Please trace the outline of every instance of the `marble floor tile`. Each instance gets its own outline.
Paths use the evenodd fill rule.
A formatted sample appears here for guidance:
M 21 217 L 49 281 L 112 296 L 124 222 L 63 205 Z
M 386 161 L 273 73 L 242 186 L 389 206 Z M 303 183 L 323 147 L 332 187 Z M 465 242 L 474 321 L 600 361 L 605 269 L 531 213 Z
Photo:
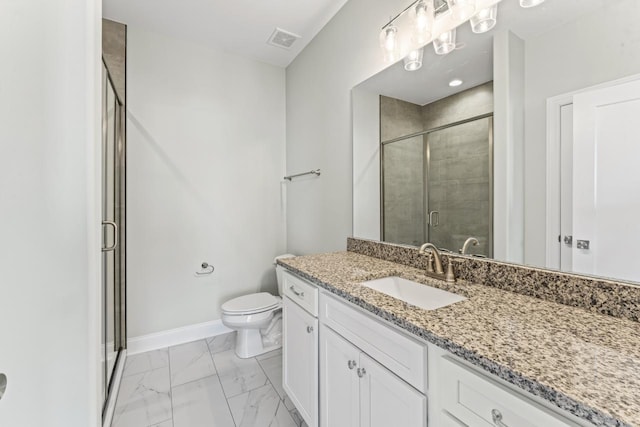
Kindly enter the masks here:
M 215 375 L 177 386 L 172 389 L 173 414 L 173 427 L 235 427 L 234 422 L 222 389 L 218 376 Z
M 284 401 L 285 405 L 289 411 L 296 409 L 295 405 L 293 403 L 286 393 L 285 394 Z
M 151 351 L 130 356 L 127 357 L 124 371 L 123 372 L 123 376 L 127 376 L 145 372 L 163 367 L 167 367 L 169 364 L 169 357 L 168 348 L 152 351 Z
M 295 427 L 294 420 L 275 390 L 270 384 L 264 386 L 236 396 L 229 399 L 229 404 L 237 427 L 269 427 L 273 426 L 284 427 Z
M 256 356 L 256 359 L 260 361 L 261 360 L 267 359 L 278 356 L 282 357 L 282 348 L 275 350 Z
M 171 385 L 174 387 L 195 380 L 207 377 L 215 374 L 216 372 L 207 344 L 205 340 L 201 340 L 168 348 L 171 374 Z
M 172 419 L 172 413 L 169 372 L 168 366 L 143 373 L 130 375 L 122 378 L 113 419 L 112 427 L 133 427 L 150 426 Z
M 241 359 L 236 356 L 234 350 L 229 350 L 212 355 L 212 356 L 226 396 L 228 398 L 241 394 L 268 384 L 268 380 L 258 362 L 255 358 Z
M 273 386 L 282 400 L 286 395 L 282 383 L 283 369 L 282 362 L 282 358 L 281 354 L 267 359 L 258 360 L 259 363 Z
M 213 354 L 228 350 L 235 348 L 237 332 L 234 331 L 229 333 L 208 338 L 207 341 L 210 351 Z

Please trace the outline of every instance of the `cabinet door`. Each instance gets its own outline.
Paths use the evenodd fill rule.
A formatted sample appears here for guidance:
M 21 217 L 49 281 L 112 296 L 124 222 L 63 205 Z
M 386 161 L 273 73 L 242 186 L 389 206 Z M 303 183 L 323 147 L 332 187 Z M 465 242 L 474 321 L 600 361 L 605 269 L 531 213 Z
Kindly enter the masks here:
M 288 298 L 283 297 L 283 319 L 283 387 L 305 422 L 311 427 L 317 427 L 318 401 L 318 320 Z
M 385 427 L 392 426 L 415 427 L 427 427 L 427 414 L 426 397 L 401 379 L 365 354 L 361 352 L 360 361 L 360 397 L 361 427 Z
M 322 427 L 359 427 L 359 380 L 356 372 L 360 350 L 325 325 L 321 325 L 320 338 L 320 375 L 322 379 L 320 386 L 320 423 Z

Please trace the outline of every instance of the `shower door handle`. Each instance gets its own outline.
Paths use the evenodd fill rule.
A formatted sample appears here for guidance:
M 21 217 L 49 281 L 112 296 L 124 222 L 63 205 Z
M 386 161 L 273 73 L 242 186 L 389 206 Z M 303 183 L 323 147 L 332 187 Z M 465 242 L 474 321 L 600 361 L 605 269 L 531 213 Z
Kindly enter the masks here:
M 116 223 L 111 221 L 102 221 L 102 226 L 108 225 L 112 226 L 114 230 L 114 242 L 112 246 L 102 248 L 102 252 L 107 252 L 112 251 L 116 249 L 118 245 L 118 227 Z
M 439 224 L 439 211 L 431 211 L 429 214 L 429 218 L 428 225 L 432 226 L 433 227 L 437 227 Z

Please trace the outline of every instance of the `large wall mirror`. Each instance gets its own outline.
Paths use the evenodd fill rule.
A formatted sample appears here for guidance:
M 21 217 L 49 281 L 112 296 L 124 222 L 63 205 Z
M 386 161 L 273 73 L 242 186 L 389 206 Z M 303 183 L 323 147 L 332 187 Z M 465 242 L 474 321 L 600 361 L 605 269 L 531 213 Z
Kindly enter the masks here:
M 425 46 L 421 69 L 408 72 L 402 60 L 353 88 L 354 200 L 354 236 L 416 246 L 429 241 L 446 250 L 505 261 L 640 283 L 640 262 L 636 261 L 640 239 L 640 28 L 640 3 L 636 0 L 547 0 L 536 8 L 521 8 L 517 0 L 504 0 L 498 3 L 497 25 L 489 32 L 475 35 L 468 22 L 457 28 L 456 50 L 438 56 L 431 44 Z

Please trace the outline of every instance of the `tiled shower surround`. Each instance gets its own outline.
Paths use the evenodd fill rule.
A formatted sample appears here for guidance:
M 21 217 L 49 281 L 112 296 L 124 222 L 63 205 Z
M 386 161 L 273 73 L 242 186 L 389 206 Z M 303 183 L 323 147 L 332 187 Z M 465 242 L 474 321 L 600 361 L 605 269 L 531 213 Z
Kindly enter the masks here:
M 442 254 L 442 261 L 445 269 L 449 262 L 454 262 L 454 270 L 457 277 L 472 283 L 477 283 L 565 305 L 584 308 L 592 312 L 640 322 L 640 287 L 617 281 L 590 277 L 495 261 L 496 260 L 454 255 Z M 421 269 L 426 268 L 426 257 L 420 254 L 418 249 L 414 247 L 354 238 L 347 238 L 347 250 L 369 256 Z

